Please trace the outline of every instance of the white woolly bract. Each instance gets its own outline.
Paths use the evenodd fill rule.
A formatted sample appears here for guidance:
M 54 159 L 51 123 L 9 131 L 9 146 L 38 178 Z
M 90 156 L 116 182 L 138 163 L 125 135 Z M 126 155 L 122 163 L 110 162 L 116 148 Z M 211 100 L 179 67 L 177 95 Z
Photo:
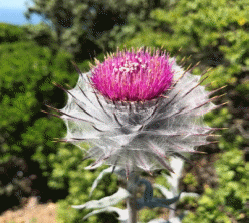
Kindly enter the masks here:
M 195 147 L 207 144 L 206 139 L 212 129 L 207 126 L 203 123 L 203 115 L 216 107 L 209 98 L 209 94 L 203 86 L 199 85 L 200 77 L 192 75 L 173 62 L 174 78 L 175 83 L 172 84 L 172 88 L 159 98 L 144 102 L 113 102 L 105 98 L 93 88 L 90 79 L 92 73 L 80 73 L 79 79 L 76 87 L 68 91 L 68 101 L 66 106 L 60 110 L 62 114 L 61 118 L 65 121 L 67 128 L 67 134 L 64 140 L 74 144 L 84 149 L 83 142 L 88 141 L 92 147 L 87 151 L 88 157 L 96 159 L 91 167 L 99 166 L 104 162 L 110 165 L 124 167 L 129 175 L 130 171 L 141 169 L 147 171 L 164 168 L 173 171 L 169 165 L 168 158 L 171 155 L 182 157 L 184 153 L 195 152 Z

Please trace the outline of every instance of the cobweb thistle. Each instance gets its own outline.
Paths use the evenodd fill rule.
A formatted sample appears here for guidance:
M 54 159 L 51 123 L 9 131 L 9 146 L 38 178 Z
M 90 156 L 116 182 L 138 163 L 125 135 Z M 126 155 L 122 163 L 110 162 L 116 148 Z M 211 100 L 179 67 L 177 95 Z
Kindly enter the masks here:
M 82 73 L 76 68 L 80 74 L 78 82 L 74 89 L 66 90 L 68 97 L 68 101 L 65 107 L 61 109 L 55 109 L 63 116 L 59 116 L 65 121 L 67 128 L 67 134 L 63 141 L 70 142 L 83 149 L 85 140 L 92 146 L 87 152 L 87 158 L 92 158 L 96 161 L 91 165 L 91 169 L 97 167 L 104 163 L 125 169 L 128 176 L 131 171 L 143 170 L 149 172 L 156 169 L 166 169 L 173 172 L 169 164 L 169 156 L 177 156 L 183 158 L 185 153 L 194 153 L 197 146 L 204 145 L 209 143 L 206 139 L 212 129 L 203 123 L 203 115 L 216 107 L 209 98 L 210 94 L 200 84 L 204 79 L 199 76 L 192 75 L 189 70 L 185 71 L 182 67 L 177 65 L 174 58 L 170 58 L 166 52 L 141 48 L 137 49 L 119 51 L 106 57 L 102 64 L 98 60 L 88 73 Z

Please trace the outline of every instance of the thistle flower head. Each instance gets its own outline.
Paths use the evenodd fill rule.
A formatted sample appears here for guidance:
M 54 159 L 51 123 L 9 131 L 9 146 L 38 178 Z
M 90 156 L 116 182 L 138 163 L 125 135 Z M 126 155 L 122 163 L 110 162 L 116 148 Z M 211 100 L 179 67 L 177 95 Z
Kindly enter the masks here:
M 76 87 L 68 91 L 68 103 L 63 109 L 57 110 L 67 125 L 67 134 L 64 140 L 72 143 L 84 149 L 84 141 L 89 142 L 92 146 L 87 152 L 89 158 L 96 159 L 91 167 L 97 167 L 103 163 L 124 168 L 128 174 L 132 171 L 141 169 L 149 172 L 158 168 L 172 170 L 167 159 L 172 155 L 184 158 L 184 153 L 194 153 L 196 146 L 207 144 L 206 139 L 212 129 L 203 124 L 203 115 L 215 107 L 204 87 L 200 85 L 201 81 L 199 76 L 194 76 L 177 65 L 174 59 L 163 53 L 156 51 L 152 53 L 148 50 L 140 49 L 129 51 L 122 51 L 107 57 L 103 63 L 98 63 L 87 73 L 81 73 Z
M 126 51 L 120 52 L 119 50 L 116 54 L 106 58 L 106 60 L 102 63 L 97 64 L 97 66 L 92 69 L 92 75 L 91 79 L 95 88 L 104 96 L 112 100 L 123 101 L 139 101 L 150 100 L 159 96 L 165 92 L 171 85 L 173 75 L 172 64 L 172 60 L 170 63 L 169 56 L 164 53 L 166 52 L 155 51 L 152 55 L 149 50 L 145 51 L 141 49 L 136 52 L 133 50 L 132 52 Z

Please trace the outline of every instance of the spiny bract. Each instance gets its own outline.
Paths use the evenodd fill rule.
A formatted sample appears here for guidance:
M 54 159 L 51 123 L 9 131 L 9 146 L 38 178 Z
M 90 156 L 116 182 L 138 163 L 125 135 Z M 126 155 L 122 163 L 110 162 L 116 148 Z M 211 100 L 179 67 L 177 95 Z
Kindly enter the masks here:
M 64 141 L 70 142 L 84 149 L 83 142 L 88 141 L 92 147 L 87 152 L 87 157 L 96 159 L 91 167 L 95 168 L 104 163 L 126 169 L 127 175 L 132 171 L 143 170 L 149 172 L 155 169 L 166 169 L 173 171 L 169 165 L 168 159 L 170 155 L 182 157 L 184 153 L 190 153 L 195 152 L 195 147 L 209 143 L 206 139 L 212 129 L 203 123 L 203 115 L 216 107 L 209 98 L 210 93 L 206 91 L 204 86 L 199 85 L 202 81 L 200 76 L 194 76 L 176 64 L 175 59 L 171 58 L 164 52 L 156 51 L 152 53 L 147 49 L 125 50 L 108 56 L 103 63 L 97 61 L 89 73 L 82 73 L 78 70 L 80 75 L 77 85 L 71 90 L 66 90 L 68 94 L 68 102 L 63 109 L 57 110 L 62 114 L 61 118 L 65 121 L 67 128 L 67 134 Z

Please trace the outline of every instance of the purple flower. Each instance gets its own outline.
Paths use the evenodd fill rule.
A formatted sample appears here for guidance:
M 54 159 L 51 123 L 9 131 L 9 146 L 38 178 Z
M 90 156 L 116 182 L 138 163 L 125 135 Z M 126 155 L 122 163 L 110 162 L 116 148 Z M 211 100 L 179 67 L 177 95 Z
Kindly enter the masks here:
M 144 101 L 153 99 L 159 97 L 167 91 L 171 85 L 174 71 L 172 68 L 172 60 L 170 63 L 169 57 L 164 53 L 166 52 L 161 53 L 157 51 L 152 54 L 148 51 L 140 49 L 136 53 L 133 49 L 132 52 L 126 51 L 121 52 L 119 51 L 114 55 L 107 58 L 103 63 L 99 63 L 96 67 L 92 69 L 92 75 L 91 79 L 94 86 L 103 96 L 115 101 Z
M 104 163 L 126 169 L 127 175 L 132 171 L 141 170 L 150 171 L 163 168 L 173 171 L 169 164 L 169 156 L 175 156 L 184 158 L 184 154 L 196 152 L 195 147 L 208 144 L 206 139 L 212 129 L 203 123 L 203 115 L 216 107 L 209 98 L 209 94 L 201 84 L 200 76 L 194 76 L 177 65 L 174 59 L 169 57 L 165 52 L 155 51 L 151 54 L 150 50 L 140 49 L 129 51 L 118 51 L 114 54 L 106 57 L 103 63 L 97 61 L 89 73 L 81 73 L 76 87 L 68 91 L 68 103 L 63 109 L 57 110 L 67 125 L 67 134 L 64 141 L 71 142 L 84 150 L 86 140 L 92 146 L 87 152 L 87 158 L 96 159 L 91 167 L 95 168 Z

